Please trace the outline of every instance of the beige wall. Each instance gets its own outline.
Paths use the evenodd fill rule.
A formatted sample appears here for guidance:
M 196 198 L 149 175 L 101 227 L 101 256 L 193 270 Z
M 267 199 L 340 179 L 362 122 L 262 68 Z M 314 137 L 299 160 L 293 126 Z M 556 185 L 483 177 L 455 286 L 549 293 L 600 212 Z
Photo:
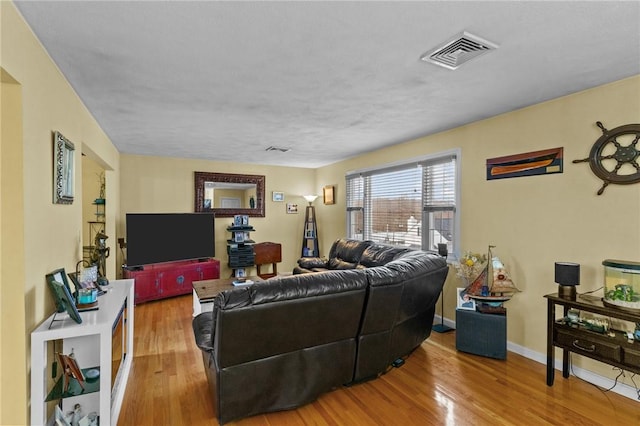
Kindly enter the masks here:
M 2 398 L 0 404 L 0 424 L 24 424 L 28 422 L 29 399 L 28 390 L 30 355 L 30 331 L 54 311 L 53 302 L 45 283 L 45 274 L 61 266 L 71 272 L 80 258 L 83 226 L 82 209 L 82 170 L 81 153 L 85 153 L 107 170 L 107 198 L 115 201 L 107 206 L 107 235 L 115 234 L 115 215 L 118 210 L 119 166 L 119 154 L 47 54 L 17 11 L 13 3 L 4 1 L 0 5 L 1 55 L 3 76 L 2 91 L 2 156 L 17 149 L 24 165 L 11 164 L 13 172 L 8 180 L 3 166 L 1 186 L 3 207 L 0 218 L 2 222 L 2 281 L 0 285 L 2 297 L 2 311 L 0 375 L 2 379 Z M 75 144 L 75 202 L 71 205 L 56 205 L 52 203 L 52 132 L 57 130 Z M 5 209 L 12 199 L 16 201 L 14 212 L 24 212 L 19 219 Z M 10 98 L 5 97 L 5 76 L 11 76 L 12 85 Z M 17 130 L 5 132 L 5 118 L 12 124 L 20 123 Z M 4 102 L 7 98 L 11 113 L 18 114 L 7 119 Z M 109 259 L 108 272 L 115 274 L 115 259 Z M 14 232 L 11 237 L 5 237 L 5 227 L 10 227 Z M 10 260 L 7 250 L 17 251 Z M 5 356 L 8 350 L 11 356 Z
M 194 171 L 265 175 L 265 218 L 251 217 L 249 223 L 257 230 L 251 233 L 251 238 L 257 242 L 268 241 L 281 243 L 283 250 L 279 271 L 291 271 L 301 252 L 304 215 L 302 207 L 306 202 L 301 196 L 315 190 L 315 170 L 289 167 L 278 167 L 249 164 L 131 155 L 122 154 L 121 159 L 120 218 L 118 224 L 117 238 L 126 236 L 125 213 L 139 213 L 150 212 L 163 213 L 174 212 L 178 213 L 194 211 Z M 232 236 L 225 230 L 234 219 L 219 217 L 215 220 L 216 257 L 221 263 L 221 276 L 227 276 L 231 273 L 227 266 L 226 240 Z M 297 203 L 299 207 L 299 214 L 286 214 L 286 203 Z M 272 202 L 272 191 L 285 192 L 285 202 Z
M 1 130 L 0 159 L 0 312 L 2 316 L 0 320 L 0 394 L 0 424 L 18 424 L 26 419 L 25 412 L 13 412 L 12 407 L 24 407 L 27 393 L 26 366 L 24 359 L 27 338 L 24 328 L 16 326 L 15 317 L 20 324 L 24 316 L 24 287 L 13 283 L 24 283 L 25 254 L 24 249 L 24 195 L 22 179 L 14 178 L 23 174 L 23 154 L 21 144 L 13 142 L 22 140 L 22 103 L 21 88 L 11 76 L 2 69 L 0 87 Z
M 640 185 L 610 185 L 601 196 L 595 195 L 602 183 L 591 171 L 587 163 L 572 164 L 572 160 L 586 158 L 592 146 L 602 133 L 595 123 L 600 120 L 608 129 L 640 121 L 640 75 L 627 79 L 478 122 L 322 168 L 317 171 L 318 187 L 337 182 L 337 206 L 322 206 L 318 213 L 323 241 L 329 241 L 345 234 L 344 179 L 345 172 L 455 148 L 461 148 L 461 250 L 484 251 L 490 243 L 512 274 L 515 282 L 522 291 L 506 304 L 508 311 L 508 341 L 522 347 L 522 352 L 546 353 L 546 304 L 543 295 L 557 291 L 553 273 L 555 260 L 581 263 L 581 284 L 577 291 L 586 292 L 598 289 L 603 285 L 602 260 L 609 258 L 639 261 L 640 257 Z M 559 174 L 486 181 L 485 159 L 564 146 L 564 172 Z M 445 287 L 445 318 L 455 319 L 455 288 L 462 285 L 452 270 Z M 575 364 L 612 378 L 609 367 L 575 356 Z

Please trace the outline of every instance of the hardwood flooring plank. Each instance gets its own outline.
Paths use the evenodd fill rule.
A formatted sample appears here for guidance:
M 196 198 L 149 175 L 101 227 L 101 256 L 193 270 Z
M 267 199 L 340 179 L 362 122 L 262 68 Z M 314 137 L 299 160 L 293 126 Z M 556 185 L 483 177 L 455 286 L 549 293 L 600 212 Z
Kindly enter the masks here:
M 326 393 L 316 401 L 294 410 L 259 415 L 229 423 L 233 426 L 294 426 L 445 425 L 449 426 L 518 425 L 599 425 L 614 426 L 640 425 L 640 402 L 610 392 L 606 393 L 573 376 L 566 380 L 557 372 L 554 387 L 546 386 L 546 366 L 510 352 L 505 360 L 497 360 L 459 352 L 455 348 L 455 332 L 435 333 L 408 357 L 402 367 L 394 368 L 378 379 Z M 195 344 L 191 326 L 192 296 L 182 296 L 136 306 L 133 363 L 118 426 L 173 425 L 217 426 L 200 351 Z

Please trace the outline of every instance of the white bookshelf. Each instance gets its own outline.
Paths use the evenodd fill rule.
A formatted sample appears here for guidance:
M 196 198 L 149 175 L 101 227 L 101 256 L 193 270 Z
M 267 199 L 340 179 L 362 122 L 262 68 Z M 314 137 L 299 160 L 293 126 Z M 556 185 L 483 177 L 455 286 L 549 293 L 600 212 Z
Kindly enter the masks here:
M 62 398 L 62 409 L 64 413 L 71 411 L 76 403 L 80 403 L 84 414 L 95 412 L 99 415 L 99 424 L 104 425 L 116 425 L 133 359 L 134 323 L 134 279 L 112 280 L 109 285 L 104 287 L 108 292 L 98 298 L 99 310 L 79 313 L 83 321 L 79 325 L 65 313 L 57 313 L 44 320 L 31 334 L 31 425 L 49 425 L 53 420 L 48 414 L 45 400 L 53 387 L 50 383 L 53 359 L 48 358 L 50 341 L 62 340 L 62 347 L 58 346 L 56 350 L 68 355 L 73 350 L 80 368 L 100 368 L 99 388 L 96 392 Z M 113 355 L 112 350 L 119 346 L 125 349 L 112 388 L 112 367 Z M 114 341 L 114 331 L 122 317 L 126 319 L 120 325 L 123 331 L 117 338 L 122 341 Z M 61 374 L 61 366 L 58 365 L 58 378 Z

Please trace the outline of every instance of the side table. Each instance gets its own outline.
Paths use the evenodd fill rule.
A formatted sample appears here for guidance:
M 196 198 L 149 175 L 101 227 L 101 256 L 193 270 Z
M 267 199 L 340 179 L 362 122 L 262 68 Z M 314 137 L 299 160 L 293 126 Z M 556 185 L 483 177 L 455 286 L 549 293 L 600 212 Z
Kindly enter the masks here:
M 507 350 L 506 347 L 506 340 L 507 324 L 506 315 L 482 313 L 471 310 L 456 309 L 456 348 L 460 351 L 492 358 L 501 359 L 506 359 Z
M 640 313 L 623 309 L 609 307 L 604 305 L 601 298 L 586 294 L 578 294 L 575 300 L 560 297 L 557 292 L 543 296 L 547 299 L 547 370 L 546 381 L 548 386 L 552 386 L 554 382 L 554 363 L 555 347 L 562 348 L 562 377 L 569 378 L 569 354 L 573 353 L 593 359 L 636 374 L 640 374 L 640 341 L 629 339 L 621 330 L 612 330 L 611 335 L 591 331 L 581 324 L 575 324 L 565 321 L 569 309 L 574 309 L 608 318 L 614 318 L 635 323 L 640 323 Z M 562 306 L 562 318 L 556 318 L 556 306 Z

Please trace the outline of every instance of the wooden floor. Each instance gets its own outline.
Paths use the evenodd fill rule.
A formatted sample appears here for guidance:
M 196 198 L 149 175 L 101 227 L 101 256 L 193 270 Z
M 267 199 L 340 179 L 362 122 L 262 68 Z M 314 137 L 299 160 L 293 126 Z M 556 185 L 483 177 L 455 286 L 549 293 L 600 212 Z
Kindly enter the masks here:
M 393 369 L 376 380 L 327 393 L 313 403 L 295 410 L 256 416 L 228 424 L 240 426 L 273 425 L 572 425 L 640 425 L 640 402 L 610 392 L 606 393 L 575 377 L 564 379 L 557 373 L 554 387 L 546 387 L 545 366 L 510 352 L 505 362 L 457 352 L 455 348 L 455 332 L 441 334 L 435 333 L 412 354 L 401 368 Z M 118 425 L 216 425 L 200 351 L 195 345 L 191 324 L 191 295 L 142 304 L 135 308 L 135 347 L 133 364 Z

